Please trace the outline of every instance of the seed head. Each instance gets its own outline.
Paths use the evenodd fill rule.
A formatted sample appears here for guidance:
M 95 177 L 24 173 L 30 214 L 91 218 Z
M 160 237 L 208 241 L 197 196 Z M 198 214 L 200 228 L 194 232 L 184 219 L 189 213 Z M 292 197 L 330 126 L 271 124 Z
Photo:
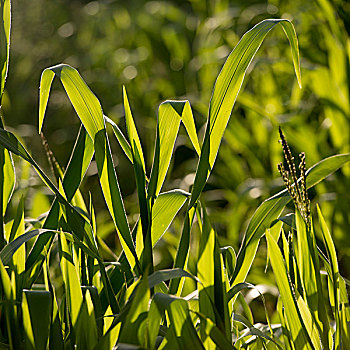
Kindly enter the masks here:
M 289 171 L 285 170 L 285 169 L 282 163 L 278 163 L 278 169 L 283 179 L 285 185 L 287 189 L 290 194 L 294 204 L 307 224 L 310 225 L 310 201 L 308 197 L 306 183 L 306 172 L 305 153 L 303 152 L 299 155 L 300 159 L 299 167 L 300 177 L 298 181 L 298 179 L 295 165 L 293 157 L 286 139 L 283 133 L 281 128 L 279 128 L 279 131 L 281 139 L 280 141 L 282 145 L 284 155 Z

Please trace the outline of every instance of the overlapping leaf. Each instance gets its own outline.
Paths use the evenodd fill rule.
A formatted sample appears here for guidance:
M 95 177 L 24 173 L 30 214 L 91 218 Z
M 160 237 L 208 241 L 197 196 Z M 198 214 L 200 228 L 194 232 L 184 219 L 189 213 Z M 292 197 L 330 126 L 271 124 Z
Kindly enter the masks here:
M 96 161 L 101 185 L 106 203 L 117 228 L 121 242 L 127 257 L 130 265 L 138 270 L 138 258 L 132 240 L 120 191 L 118 182 L 113 163 L 109 144 L 105 128 L 102 110 L 100 103 L 76 70 L 68 65 L 63 64 L 45 69 L 42 75 L 40 86 L 39 125 L 39 130 L 41 130 L 51 86 L 55 74 L 59 77 L 73 106 L 87 131 L 94 143 Z

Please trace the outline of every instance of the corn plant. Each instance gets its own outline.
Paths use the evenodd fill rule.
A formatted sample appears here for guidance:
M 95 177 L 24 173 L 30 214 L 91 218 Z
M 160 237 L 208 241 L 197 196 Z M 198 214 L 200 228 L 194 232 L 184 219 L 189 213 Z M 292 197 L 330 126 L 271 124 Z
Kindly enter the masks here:
M 39 133 L 42 129 L 53 79 L 59 79 L 82 124 L 66 170 L 62 169 L 47 146 L 49 159 L 55 170 L 55 182 L 46 174 L 16 136 L 1 125 L 0 131 L 1 157 L 0 177 L 1 181 L 0 240 L 0 346 L 11 349 L 112 349 L 214 349 L 262 348 L 277 349 L 330 348 L 348 343 L 348 306 L 345 287 L 336 265 L 335 249 L 321 214 L 320 220 L 327 253 L 318 252 L 312 233 L 308 210 L 303 218 L 296 210 L 297 242 L 288 245 L 284 233 L 280 233 L 282 211 L 291 199 L 295 200 L 294 192 L 282 191 L 262 203 L 251 219 L 237 257 L 232 247 L 220 247 L 217 234 L 212 226 L 204 203 L 199 199 L 213 168 L 230 115 L 248 68 L 265 37 L 276 26 L 282 27 L 290 43 L 295 73 L 301 86 L 298 45 L 294 28 L 289 20 L 263 20 L 245 34 L 228 57 L 216 81 L 209 106 L 207 125 L 203 141 L 199 142 L 190 101 L 165 101 L 159 107 L 152 168 L 148 175 L 144 154 L 125 87 L 122 91 L 127 137 L 112 120 L 104 115 L 100 102 L 75 68 L 63 63 L 46 69 L 41 74 L 39 109 Z M 250 311 L 240 293 L 243 289 L 255 287 L 245 281 L 264 233 L 268 239 L 269 255 L 281 296 L 278 308 L 281 324 L 272 324 L 266 311 L 267 325 L 254 324 L 253 319 L 236 312 L 237 304 Z M 6 221 L 6 211 L 16 181 L 12 156 L 18 157 L 32 166 L 54 197 L 49 211 L 36 220 L 35 225 L 25 222 L 24 200 L 20 201 L 14 220 Z M 86 204 L 79 187 L 94 156 L 101 189 L 123 251 L 115 261 L 104 261 L 101 251 L 108 248 L 98 234 L 92 194 Z M 181 121 L 199 158 L 191 193 L 178 189 L 162 192 Z M 111 152 L 107 127 L 111 127 L 121 148 L 133 166 L 140 218 L 134 227 L 130 228 Z M 156 270 L 154 266 L 154 246 L 163 236 L 180 211 L 183 225 L 172 269 Z M 350 154 L 341 154 L 324 159 L 306 171 L 303 164 L 300 181 L 293 173 L 294 190 L 301 181 L 304 198 L 308 190 L 350 160 Z M 2 0 L 1 5 L 2 24 L 1 39 L 1 96 L 4 89 L 9 59 L 10 31 L 10 0 Z M 334 332 L 321 301 L 313 296 L 323 290 L 319 269 L 319 256 L 326 266 L 330 291 L 329 297 L 336 325 Z M 191 233 L 195 226 L 200 232 L 196 274 L 188 272 Z M 61 296 L 50 271 L 58 262 L 64 291 Z M 285 242 L 284 257 L 289 264 L 283 271 L 283 258 L 275 241 L 280 235 Z M 192 279 L 196 286 L 192 293 L 185 295 L 183 287 L 185 279 Z M 310 271 L 316 271 L 311 281 L 306 277 Z
M 288 170 L 280 163 L 279 168 L 287 189 L 295 204 L 295 214 L 282 218 L 290 234 L 286 234 L 284 230 L 278 232 L 276 237 L 268 228 L 266 235 L 271 263 L 280 293 L 280 298 L 277 305 L 285 339 L 285 348 L 290 349 L 345 349 L 350 347 L 349 339 L 349 304 L 345 281 L 339 272 L 337 256 L 332 238 L 319 207 L 317 207 L 318 218 L 322 240 L 325 252 L 317 246 L 315 231 L 306 186 L 307 180 L 305 170 L 305 153 L 300 154 L 301 161 L 299 167 L 301 176 L 298 180 L 294 159 L 282 131 L 280 131 L 283 148 Z M 280 234 L 282 243 L 282 252 L 277 244 Z M 330 319 L 336 323 L 333 327 L 330 323 Z

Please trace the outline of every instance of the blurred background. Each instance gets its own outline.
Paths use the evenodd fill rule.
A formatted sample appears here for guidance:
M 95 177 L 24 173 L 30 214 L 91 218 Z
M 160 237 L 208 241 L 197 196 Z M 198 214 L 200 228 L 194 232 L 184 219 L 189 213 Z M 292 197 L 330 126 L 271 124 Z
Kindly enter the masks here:
M 166 99 L 188 99 L 192 106 L 201 141 L 204 133 L 211 93 L 217 76 L 226 58 L 244 33 L 265 18 L 286 18 L 293 21 L 299 40 L 303 89 L 299 89 L 294 73 L 289 44 L 281 28 L 276 28 L 269 34 L 251 65 L 235 106 L 213 171 L 202 198 L 208 207 L 211 220 L 219 235 L 221 245 L 231 245 L 237 252 L 250 217 L 262 201 L 284 188 L 276 167 L 283 157 L 279 142 L 278 125 L 284 130 L 296 159 L 303 150 L 306 154 L 307 168 L 330 155 L 349 152 L 350 26 L 350 3 L 342 0 L 327 1 L 281 0 L 262 1 L 254 0 L 199 0 L 155 1 L 135 0 L 123 1 L 33 0 L 29 1 L 13 0 L 10 65 L 3 105 L 5 126 L 20 137 L 34 157 L 46 171 L 50 171 L 38 131 L 38 103 L 40 75 L 45 68 L 62 62 L 72 65 L 77 69 L 101 102 L 104 112 L 125 131 L 124 114 L 122 103 L 122 85 L 126 86 L 130 103 L 144 150 L 148 171 L 152 163 L 158 105 Z M 310 191 L 314 211 L 316 201 L 320 204 L 335 241 L 343 275 L 350 280 L 350 169 L 348 165 Z M 66 166 L 79 129 L 80 123 L 59 81 L 54 81 L 43 131 L 54 154 L 62 167 Z M 185 132 L 181 128 L 169 174 L 162 190 L 177 188 L 190 190 L 197 164 L 197 157 Z M 19 169 L 13 207 L 23 194 L 26 198 L 27 216 L 35 218 L 50 207 L 52 197 L 26 164 L 22 164 Z M 92 192 L 97 218 L 98 233 L 116 253 L 121 252 L 113 226 L 103 201 L 93 163 L 81 188 L 85 198 Z M 130 175 L 132 168 L 109 130 L 116 168 L 130 224 L 134 224 L 138 217 L 134 180 Z M 181 230 L 182 221 L 178 219 L 158 245 L 155 260 L 158 268 L 170 267 Z M 261 273 L 266 261 L 264 241 L 248 280 L 257 284 L 266 282 L 266 277 Z

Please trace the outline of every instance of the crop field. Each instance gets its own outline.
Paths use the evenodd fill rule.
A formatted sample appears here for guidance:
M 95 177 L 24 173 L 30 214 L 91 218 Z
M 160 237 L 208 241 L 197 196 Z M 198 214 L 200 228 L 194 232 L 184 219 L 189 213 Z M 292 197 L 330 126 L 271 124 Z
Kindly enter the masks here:
M 0 0 L 0 349 L 85 349 L 145 349 L 350 350 L 350 311 L 348 291 L 350 284 L 350 5 L 340 0 L 296 1 L 229 1 L 225 0 L 141 1 L 20 1 Z

